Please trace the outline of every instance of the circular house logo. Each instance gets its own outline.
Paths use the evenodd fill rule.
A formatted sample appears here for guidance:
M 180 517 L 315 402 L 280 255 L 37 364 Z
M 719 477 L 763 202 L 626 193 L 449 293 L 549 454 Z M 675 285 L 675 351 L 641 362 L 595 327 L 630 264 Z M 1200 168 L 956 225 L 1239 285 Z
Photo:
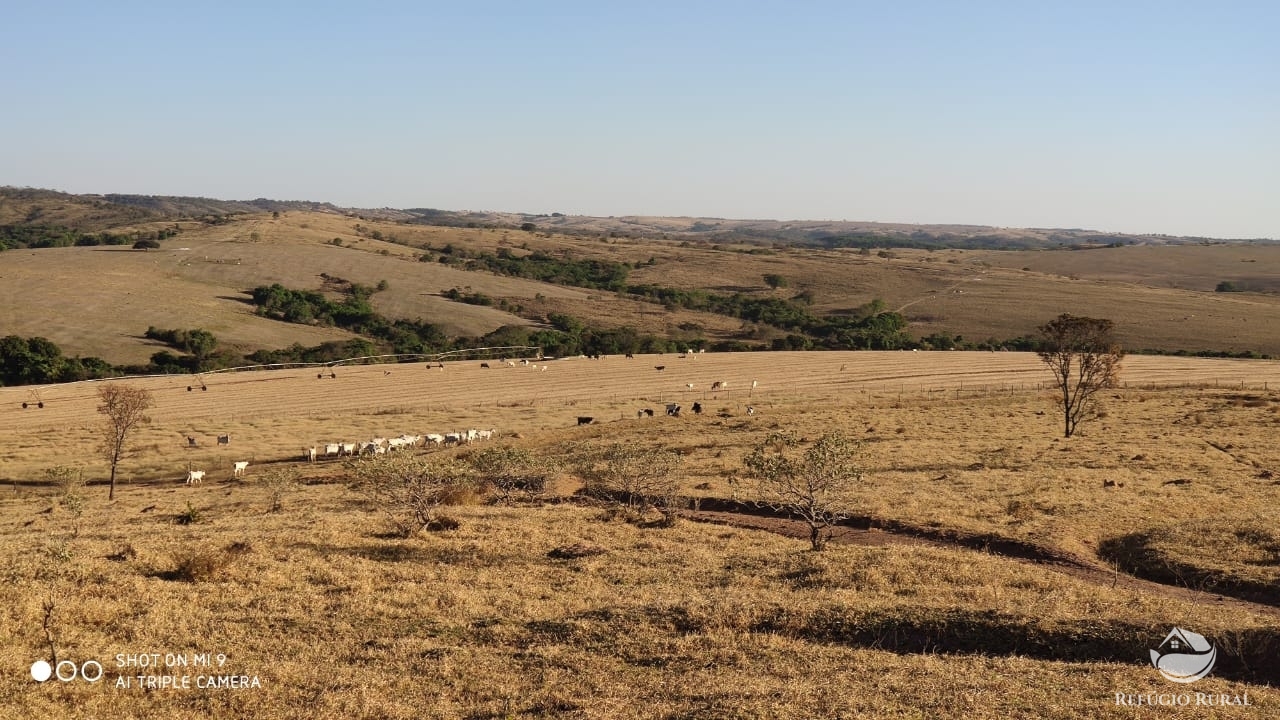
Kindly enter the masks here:
M 1216 648 L 1203 636 L 1175 626 L 1169 633 L 1157 649 L 1150 651 L 1152 663 L 1164 678 L 1173 682 L 1188 683 L 1197 681 L 1210 673 L 1216 661 Z

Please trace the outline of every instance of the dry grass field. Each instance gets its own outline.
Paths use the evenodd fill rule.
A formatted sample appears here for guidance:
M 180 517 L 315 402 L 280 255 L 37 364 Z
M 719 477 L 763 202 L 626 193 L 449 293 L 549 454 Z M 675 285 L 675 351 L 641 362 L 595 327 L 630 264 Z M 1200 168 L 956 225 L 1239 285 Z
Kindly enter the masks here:
M 154 392 L 153 423 L 140 432 L 114 503 L 100 483 L 83 488 L 82 516 L 41 477 L 53 465 L 79 466 L 95 482 L 106 474 L 94 455 L 94 384 L 0 389 L 0 543 L 0 578 L 13 600 L 0 607 L 0 717 L 456 717 L 461 718 L 1168 717 L 1177 709 L 1117 707 L 1115 695 L 1198 693 L 1244 698 L 1252 707 L 1194 707 L 1196 717 L 1271 717 L 1280 712 L 1273 659 L 1280 645 L 1280 535 L 1276 531 L 1280 501 L 1280 362 L 1135 357 L 1126 359 L 1122 386 L 1103 397 L 1103 414 L 1064 441 L 1038 359 L 1021 353 L 720 353 L 545 361 L 546 371 L 455 362 L 440 370 L 417 365 L 339 367 L 333 379 L 305 370 L 212 374 L 205 392 L 178 377 L 129 380 Z M 457 505 L 444 509 L 460 526 L 404 539 L 393 536 L 379 508 L 351 485 L 342 462 L 302 463 L 304 445 L 465 428 L 496 428 L 506 443 L 558 460 L 582 442 L 662 446 L 681 454 L 680 480 L 689 496 L 751 499 L 741 458 L 772 430 L 790 429 L 809 439 L 838 428 L 861 441 L 857 511 L 873 530 L 848 529 L 821 555 L 784 533 L 704 522 L 724 515 L 692 511 L 670 528 L 628 522 L 588 501 Z M 1174 625 L 1214 639 L 1221 657 L 1214 675 L 1188 687 L 1162 680 L 1146 657 Z M 105 683 L 33 683 L 27 671 L 34 659 L 49 656 L 45 617 L 60 657 L 103 662 Z M 262 687 L 232 690 L 116 688 L 121 675 L 257 676 Z M 226 655 L 221 670 L 117 668 L 116 654 Z M 273 513 L 269 478 L 280 469 L 299 473 Z M 561 560 L 553 550 L 588 545 L 600 554 Z M 188 466 L 210 472 L 201 486 L 180 483 Z M 236 460 L 251 461 L 244 480 L 230 478 Z M 662 417 L 666 401 L 684 405 L 681 418 Z M 556 487 L 567 494 L 577 483 L 567 470 Z M 1161 582 L 1139 582 L 1119 569 L 1134 569 Z M 37 393 L 46 406 L 20 408 Z
M 70 354 L 97 355 L 115 363 L 142 363 L 160 348 L 141 337 L 147 327 L 208 329 L 229 345 L 245 352 L 349 337 L 336 329 L 273 324 L 253 315 L 245 293 L 255 286 L 277 282 L 296 288 L 322 289 L 324 273 L 372 286 L 385 279 L 390 287 L 373 298 L 375 309 L 389 317 L 427 320 L 456 335 L 481 335 L 503 325 L 530 322 L 500 309 L 450 302 L 438 294 L 455 287 L 518 303 L 529 313 L 567 312 L 604 328 L 629 325 L 648 333 L 678 336 L 695 325 L 710 340 L 748 337 L 765 341 L 785 333 L 713 314 L 674 310 L 609 293 L 467 271 L 415 260 L 423 247 L 452 245 L 474 251 L 537 249 L 585 258 L 657 264 L 632 270 L 630 282 L 784 297 L 811 291 L 815 313 L 845 313 L 878 297 L 907 317 L 914 337 L 942 331 L 974 340 L 1005 339 L 1033 332 L 1038 325 L 1063 312 L 1113 319 L 1121 341 L 1129 348 L 1252 351 L 1280 355 L 1280 296 L 1273 293 L 1212 293 L 1221 280 L 1249 281 L 1271 289 L 1280 275 L 1280 248 L 1258 245 L 1158 246 L 1072 251 L 1011 252 L 894 250 L 886 258 L 845 250 L 761 249 L 655 239 L 615 239 L 505 230 L 408 225 L 321 212 L 290 211 L 273 218 L 268 212 L 241 216 L 221 226 L 182 220 L 183 232 L 155 251 L 138 252 L 116 247 L 80 247 L 0 253 L 0 327 L 7 334 L 48 337 Z M 111 231 L 152 230 L 174 223 L 149 221 L 136 225 L 113 226 Z M 761 277 L 767 273 L 783 275 L 787 288 L 770 291 Z

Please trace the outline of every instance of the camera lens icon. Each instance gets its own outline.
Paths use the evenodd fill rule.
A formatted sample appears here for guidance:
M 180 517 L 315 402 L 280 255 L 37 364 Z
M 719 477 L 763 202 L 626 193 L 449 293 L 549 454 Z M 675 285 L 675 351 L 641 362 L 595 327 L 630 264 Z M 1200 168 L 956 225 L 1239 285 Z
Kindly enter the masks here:
M 48 661 L 38 660 L 32 664 L 30 672 L 34 681 L 42 683 L 55 676 L 62 682 L 70 682 L 79 677 L 88 682 L 93 683 L 102 679 L 104 673 L 102 665 L 95 660 L 88 660 L 79 665 L 69 660 L 59 661 L 55 669 Z

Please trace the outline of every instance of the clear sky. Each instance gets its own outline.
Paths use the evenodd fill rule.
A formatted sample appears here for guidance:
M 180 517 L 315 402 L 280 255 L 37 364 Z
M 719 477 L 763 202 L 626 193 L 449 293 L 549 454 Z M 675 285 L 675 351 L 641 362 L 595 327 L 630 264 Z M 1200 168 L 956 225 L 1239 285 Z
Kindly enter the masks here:
M 348 205 L 619 215 L 636 214 L 1068 227 L 1222 237 L 1280 237 L 1280 2 L 1085 1 L 611 2 L 78 2 L 5 2 L 0 18 L 0 184 L 95 192 L 318 200 Z

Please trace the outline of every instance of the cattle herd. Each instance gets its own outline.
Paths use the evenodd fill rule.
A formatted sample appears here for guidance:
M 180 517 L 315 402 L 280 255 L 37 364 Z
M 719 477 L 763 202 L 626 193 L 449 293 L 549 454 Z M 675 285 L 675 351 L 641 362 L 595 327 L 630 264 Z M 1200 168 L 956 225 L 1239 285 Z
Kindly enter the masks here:
M 379 455 L 399 450 L 415 448 L 420 445 L 441 447 L 468 444 L 479 441 L 487 441 L 495 437 L 497 431 L 493 429 L 480 430 L 469 429 L 446 433 L 430 433 L 423 435 L 411 435 L 407 434 L 390 438 L 377 437 L 367 441 L 358 443 L 340 442 L 304 448 L 303 459 L 314 462 L 321 457 L 334 458 L 345 456 L 356 456 Z
M 470 429 L 440 434 L 412 435 L 407 434 L 390 438 L 377 437 L 364 442 L 339 442 L 303 448 L 302 460 L 314 462 L 322 458 L 340 458 L 346 456 L 372 456 L 416 447 L 420 445 L 441 447 L 467 444 L 494 439 L 497 433 L 495 429 Z M 194 484 L 202 482 L 206 474 L 206 470 L 188 470 L 185 484 Z M 235 461 L 232 467 L 234 478 L 243 477 L 249 465 L 249 461 Z M 219 445 L 229 445 L 230 437 L 226 435 L 217 437 Z M 189 447 L 195 447 L 195 438 L 187 437 Z

